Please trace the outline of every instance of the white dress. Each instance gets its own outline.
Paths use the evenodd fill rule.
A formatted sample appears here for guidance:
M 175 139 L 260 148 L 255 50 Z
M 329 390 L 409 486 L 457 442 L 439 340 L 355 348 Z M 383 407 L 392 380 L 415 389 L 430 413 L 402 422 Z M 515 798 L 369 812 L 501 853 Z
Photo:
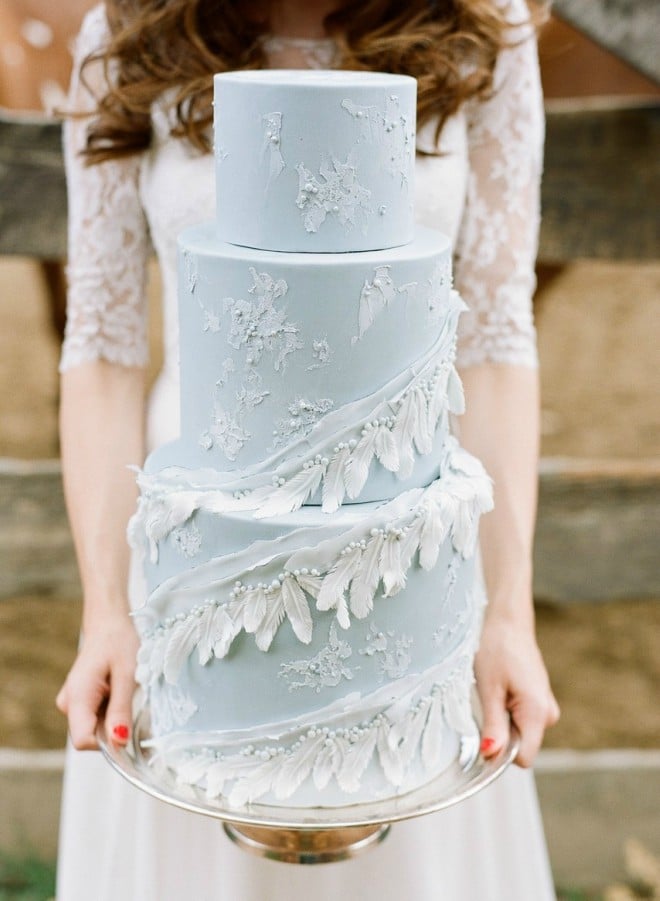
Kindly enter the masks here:
M 355 860 L 316 867 L 301 867 L 258 859 L 238 849 L 225 836 L 217 822 L 186 813 L 145 796 L 114 774 L 97 753 L 69 751 L 63 797 L 57 901 L 317 901 L 361 897 L 392 901 L 549 901 L 554 895 L 532 775 L 512 767 L 497 783 L 453 809 L 395 826 L 386 842 Z M 491 361 L 536 367 L 535 334 L 531 314 L 543 132 L 542 106 L 534 41 L 528 36 L 501 53 L 496 70 L 496 93 L 487 103 L 469 103 L 443 128 L 440 156 L 418 156 L 416 175 L 417 221 L 448 233 L 456 245 L 455 282 L 471 311 L 462 316 L 458 364 L 464 367 Z M 66 155 L 70 195 L 69 319 L 62 361 L 63 370 L 100 357 L 124 365 L 143 365 L 147 358 L 147 321 L 144 286 L 146 261 L 153 243 L 163 273 L 165 363 L 149 403 L 148 442 L 152 448 L 178 435 L 176 236 L 183 227 L 214 217 L 213 159 L 168 136 L 168 113 L 164 101 L 153 110 L 154 140 L 151 148 L 139 156 L 86 168 L 78 156 L 86 124 L 76 119 L 66 127 Z M 328 65 L 328 42 L 270 41 L 267 48 L 272 66 Z M 108 28 L 102 6 L 88 14 L 77 44 L 76 64 L 104 42 Z M 80 108 L 89 107 L 89 91 L 74 74 L 71 97 Z M 420 130 L 418 148 L 433 150 L 433 127 Z M 510 4 L 512 21 L 525 18 L 524 0 Z M 86 70 L 86 83 L 102 85 L 99 67 Z M 141 601 L 138 588 L 132 588 L 132 603 Z

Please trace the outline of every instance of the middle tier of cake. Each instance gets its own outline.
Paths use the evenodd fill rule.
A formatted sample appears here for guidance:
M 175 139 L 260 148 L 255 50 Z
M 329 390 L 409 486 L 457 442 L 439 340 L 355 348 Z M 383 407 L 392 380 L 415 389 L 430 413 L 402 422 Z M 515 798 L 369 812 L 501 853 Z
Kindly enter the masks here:
M 320 421 L 328 421 L 327 435 L 336 437 L 406 388 L 401 374 L 409 372 L 408 381 L 426 365 L 436 367 L 452 359 L 456 325 L 462 305 L 451 290 L 450 246 L 445 236 L 422 228 L 411 245 L 388 250 L 332 255 L 264 252 L 218 242 L 213 223 L 186 230 L 180 239 L 179 311 L 181 359 L 181 439 L 157 451 L 147 465 L 149 472 L 177 464 L 193 470 L 208 467 L 236 478 L 259 469 L 275 470 L 284 459 L 299 455 Z M 430 481 L 430 469 L 417 484 Z

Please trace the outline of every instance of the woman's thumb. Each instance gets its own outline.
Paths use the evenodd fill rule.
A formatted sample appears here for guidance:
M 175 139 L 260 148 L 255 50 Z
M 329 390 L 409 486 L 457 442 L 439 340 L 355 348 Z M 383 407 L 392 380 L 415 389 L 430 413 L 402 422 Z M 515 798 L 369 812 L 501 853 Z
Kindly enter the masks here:
M 485 757 L 492 757 L 504 748 L 509 743 L 510 727 L 510 717 L 505 705 L 505 699 L 501 692 L 491 688 L 481 692 L 482 720 L 480 752 Z
M 115 669 L 112 674 L 109 699 L 105 715 L 106 731 L 109 738 L 116 744 L 123 745 L 127 744 L 130 738 L 132 722 L 132 701 L 135 688 L 134 674 L 131 670 Z

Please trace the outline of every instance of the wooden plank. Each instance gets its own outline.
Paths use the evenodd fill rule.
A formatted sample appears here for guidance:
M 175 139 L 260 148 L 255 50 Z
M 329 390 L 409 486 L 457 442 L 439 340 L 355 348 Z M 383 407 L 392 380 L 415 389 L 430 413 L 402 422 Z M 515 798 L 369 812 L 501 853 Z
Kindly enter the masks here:
M 660 597 L 660 460 L 602 461 L 548 458 L 541 462 L 539 511 L 536 534 L 534 591 L 537 598 L 558 601 L 596 601 L 630 597 L 643 598 Z
M 660 250 L 660 220 L 657 209 L 657 199 L 660 194 L 660 105 L 654 104 L 626 107 L 618 105 L 593 106 L 586 101 L 575 102 L 557 101 L 547 105 L 547 135 L 542 200 L 543 213 L 539 257 L 544 263 L 561 263 L 582 258 L 621 260 L 655 260 Z
M 66 214 L 67 206 L 61 142 L 61 123 L 41 117 L 25 117 L 2 110 L 0 114 L 0 254 L 19 254 L 44 259 L 63 259 L 66 253 Z
M 562 19 L 551 16 L 539 32 L 539 56 L 543 88 L 546 99 L 590 97 L 654 98 L 657 102 L 660 98 L 660 84 L 647 77 L 601 45 L 597 43 Z
M 78 598 L 81 592 L 71 536 L 66 515 L 59 460 L 23 461 L 0 458 L 0 598 L 33 593 L 57 593 Z
M 601 890 L 613 882 L 627 882 L 624 854 L 625 844 L 633 838 L 655 854 L 660 847 L 660 823 L 657 800 L 660 795 L 660 752 L 656 750 L 645 751 L 621 749 L 598 751 L 542 751 L 534 770 L 555 883 L 558 888 L 570 889 Z
M 660 545 L 660 460 L 607 462 L 554 459 L 542 460 L 540 479 L 540 497 L 535 556 L 535 596 L 558 602 L 660 597 L 660 569 L 657 552 Z M 80 597 L 80 590 L 72 543 L 67 523 L 58 461 L 25 462 L 0 459 L 0 598 L 41 592 Z
M 660 56 L 658 52 L 658 36 L 660 32 L 660 7 L 657 0 L 553 0 L 553 13 L 566 21 L 655 81 L 660 83 Z

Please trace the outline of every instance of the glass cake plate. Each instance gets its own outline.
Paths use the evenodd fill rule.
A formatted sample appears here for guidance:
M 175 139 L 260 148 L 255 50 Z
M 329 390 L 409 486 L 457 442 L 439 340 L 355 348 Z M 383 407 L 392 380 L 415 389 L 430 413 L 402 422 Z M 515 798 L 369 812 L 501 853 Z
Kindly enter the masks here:
M 173 772 L 151 764 L 152 752 L 142 744 L 150 735 L 148 710 L 143 707 L 137 710 L 131 739 L 126 747 L 117 746 L 107 738 L 104 720 L 100 720 L 97 733 L 100 748 L 110 765 L 130 783 L 155 798 L 187 811 L 220 820 L 228 836 L 243 849 L 266 858 L 291 863 L 310 864 L 336 861 L 353 857 L 384 839 L 393 823 L 442 810 L 468 798 L 495 780 L 515 758 L 519 745 L 519 736 L 513 729 L 509 745 L 494 757 L 486 760 L 479 753 L 479 737 L 463 742 L 461 757 L 447 770 L 419 788 L 392 798 L 340 807 L 303 808 L 252 803 L 241 808 L 229 807 L 221 798 L 209 800 L 203 790 L 178 783 Z

